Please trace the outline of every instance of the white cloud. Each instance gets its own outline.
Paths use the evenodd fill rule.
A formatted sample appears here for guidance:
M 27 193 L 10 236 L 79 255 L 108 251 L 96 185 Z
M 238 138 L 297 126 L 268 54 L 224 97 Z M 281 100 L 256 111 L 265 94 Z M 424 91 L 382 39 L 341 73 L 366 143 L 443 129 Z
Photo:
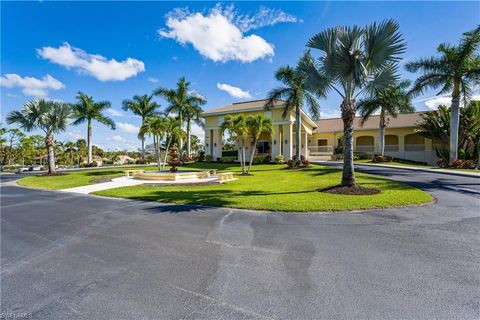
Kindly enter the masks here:
M 125 139 L 119 135 L 115 135 L 110 138 L 114 141 L 121 142 L 126 142 L 126 139 Z
M 116 124 L 119 129 L 125 132 L 130 133 L 137 134 L 140 128 L 132 124 L 126 123 L 122 123 L 120 122 Z
M 248 99 L 252 98 L 251 93 L 250 95 L 249 91 L 245 91 L 240 88 L 223 83 L 217 83 L 217 88 L 228 93 L 231 96 L 235 98 L 244 98 Z
M 192 124 L 191 130 L 191 134 L 196 135 L 200 140 L 203 144 L 205 137 L 205 133 L 204 129 L 199 126 L 196 124 Z
M 439 96 L 429 97 L 415 100 L 412 102 L 417 103 L 424 102 L 425 106 L 426 106 L 431 110 L 437 110 L 439 105 L 444 105 L 448 107 L 451 106 L 451 96 L 445 95 L 447 96 Z M 474 95 L 470 98 L 473 100 L 478 100 L 480 99 L 480 95 Z M 459 103 L 463 106 L 463 100 Z
M 63 45 L 57 48 L 51 47 L 44 47 L 36 50 L 39 56 L 49 61 L 63 66 L 67 68 L 72 68 L 83 74 L 87 74 L 92 76 L 101 81 L 120 81 L 135 76 L 139 73 L 145 71 L 144 63 L 138 59 L 128 58 L 123 61 L 118 61 L 114 59 L 108 59 L 103 56 L 96 54 L 90 54 L 79 48 L 71 47 L 66 41 Z
M 106 110 L 106 112 L 113 116 L 122 117 L 125 115 L 120 111 L 116 109 L 112 108 L 110 108 Z
M 235 21 L 239 28 L 244 32 L 251 30 L 260 28 L 266 26 L 272 26 L 278 23 L 292 23 L 301 22 L 303 21 L 294 16 L 286 13 L 284 11 L 277 9 L 273 9 L 262 6 L 256 14 L 252 16 L 248 15 L 244 15 L 238 16 Z
M 147 80 L 150 82 L 154 83 L 158 83 L 159 81 L 159 79 L 154 77 L 149 77 Z
M 65 85 L 61 82 L 48 74 L 41 79 L 36 78 L 32 77 L 22 77 L 17 74 L 6 74 L 0 78 L 0 86 L 9 88 L 16 87 L 22 88 L 22 93 L 27 96 L 40 97 L 46 97 L 49 89 L 53 90 L 57 90 L 65 88 Z
M 168 14 L 166 23 L 167 29 L 159 29 L 158 32 L 161 37 L 174 39 L 182 44 L 190 44 L 205 57 L 217 62 L 226 62 L 232 60 L 237 60 L 243 62 L 251 62 L 262 58 L 274 56 L 274 46 L 255 34 L 248 35 L 244 35 L 243 31 L 234 23 L 235 13 L 231 10 L 222 10 L 218 5 L 205 14 L 199 12 L 195 13 L 191 13 L 186 9 L 176 9 Z
M 82 139 L 84 138 L 82 134 L 79 131 L 75 130 L 68 130 L 67 133 L 67 135 L 74 139 L 79 140 L 77 139 Z

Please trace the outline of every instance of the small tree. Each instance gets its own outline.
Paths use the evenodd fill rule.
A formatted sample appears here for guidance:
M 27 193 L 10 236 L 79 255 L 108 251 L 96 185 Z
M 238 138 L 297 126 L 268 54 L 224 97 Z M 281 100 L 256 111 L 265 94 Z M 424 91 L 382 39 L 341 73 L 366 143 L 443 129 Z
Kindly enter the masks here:
M 241 165 L 242 170 L 242 174 L 246 174 L 245 156 L 245 152 L 248 135 L 247 117 L 243 114 L 236 115 L 229 115 L 225 116 L 224 121 L 221 125 L 221 129 L 222 135 L 226 131 L 233 137 L 240 152 L 239 160 Z
M 167 128 L 167 119 L 163 117 L 155 116 L 145 119 L 144 123 L 140 129 L 139 134 L 142 138 L 147 134 L 151 135 L 153 138 L 154 147 L 157 161 L 158 170 L 162 170 L 161 158 L 160 149 L 160 141 L 165 137 Z
M 50 101 L 42 99 L 38 99 L 25 103 L 22 111 L 13 111 L 8 114 L 7 119 L 8 124 L 16 123 L 25 131 L 30 132 L 38 129 L 45 133 L 45 140 L 48 156 L 48 173 L 53 174 L 56 172 L 55 167 L 54 142 L 54 134 L 64 131 L 68 125 L 72 114 L 70 106 L 63 103 Z
M 256 146 L 258 141 L 262 135 L 266 135 L 270 138 L 272 136 L 274 131 L 272 119 L 268 117 L 263 114 L 257 114 L 259 115 L 247 117 L 246 123 L 248 130 L 248 135 L 251 139 L 252 147 L 250 158 L 249 166 L 248 167 L 247 174 L 250 174 L 251 167 L 252 165 L 256 150 Z

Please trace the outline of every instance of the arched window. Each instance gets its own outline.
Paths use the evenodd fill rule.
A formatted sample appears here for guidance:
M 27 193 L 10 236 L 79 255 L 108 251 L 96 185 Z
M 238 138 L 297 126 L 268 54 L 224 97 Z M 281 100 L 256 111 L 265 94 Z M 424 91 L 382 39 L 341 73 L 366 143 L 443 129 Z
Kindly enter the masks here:
M 355 151 L 358 152 L 373 152 L 374 150 L 374 137 L 370 136 L 360 136 L 356 138 L 356 146 Z
M 399 149 L 399 140 L 397 135 L 385 135 L 385 151 L 397 152 Z
M 424 137 L 417 134 L 409 134 L 405 136 L 405 151 L 425 151 L 425 139 Z

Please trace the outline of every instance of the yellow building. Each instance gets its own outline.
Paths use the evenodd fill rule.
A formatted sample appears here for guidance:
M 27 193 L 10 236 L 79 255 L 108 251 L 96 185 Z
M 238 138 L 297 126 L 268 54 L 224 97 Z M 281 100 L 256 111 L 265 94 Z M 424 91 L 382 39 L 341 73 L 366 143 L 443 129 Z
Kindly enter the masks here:
M 243 102 L 235 103 L 206 111 L 202 115 L 205 120 L 205 155 L 211 155 L 214 162 L 222 156 L 222 137 L 220 127 L 226 115 L 242 113 L 247 115 L 262 113 L 273 120 L 274 126 L 274 135 L 270 138 L 263 137 L 256 146 L 258 154 L 270 154 L 273 160 L 278 155 L 283 155 L 285 160 L 291 159 L 296 150 L 295 139 L 296 134 L 295 115 L 293 110 L 286 118 L 282 117 L 284 102 L 280 101 L 271 108 L 265 109 L 265 100 Z M 396 118 L 388 117 L 388 123 L 385 133 L 385 154 L 401 159 L 419 161 L 431 164 L 436 163 L 436 156 L 431 141 L 415 133 L 416 125 L 421 119 L 422 112 L 401 114 Z M 343 135 L 343 123 L 340 118 L 324 119 L 313 121 L 306 113 L 302 112 L 301 127 L 301 154 L 311 161 L 320 160 L 329 160 Z M 373 116 L 361 126 L 359 116 L 354 119 L 354 152 L 358 152 L 372 154 L 379 153 L 379 116 Z M 248 148 L 246 153 L 250 153 L 252 148 Z

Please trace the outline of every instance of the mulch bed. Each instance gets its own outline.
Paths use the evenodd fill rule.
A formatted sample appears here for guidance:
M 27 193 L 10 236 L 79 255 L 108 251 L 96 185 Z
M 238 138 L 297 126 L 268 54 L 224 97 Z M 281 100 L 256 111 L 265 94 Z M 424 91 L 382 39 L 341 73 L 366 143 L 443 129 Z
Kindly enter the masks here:
M 42 174 L 38 175 L 40 176 L 62 176 L 67 174 L 65 173 L 44 173 Z
M 99 178 L 95 178 L 90 181 L 91 184 L 96 184 L 100 183 L 111 182 L 111 178 L 101 177 Z
M 381 192 L 377 189 L 373 188 L 367 188 L 358 186 L 352 187 L 345 187 L 340 185 L 336 185 L 336 186 L 327 187 L 327 188 L 318 189 L 317 191 L 321 192 L 334 194 L 351 195 L 373 195 L 378 194 Z

